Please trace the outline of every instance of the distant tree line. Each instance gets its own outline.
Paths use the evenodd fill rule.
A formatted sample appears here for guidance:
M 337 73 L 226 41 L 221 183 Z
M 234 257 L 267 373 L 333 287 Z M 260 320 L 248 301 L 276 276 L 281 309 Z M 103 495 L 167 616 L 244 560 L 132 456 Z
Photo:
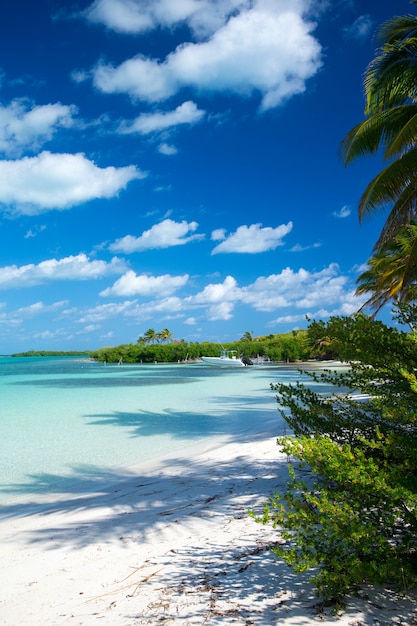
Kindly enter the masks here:
M 277 362 L 291 362 L 313 358 L 310 344 L 307 340 L 307 332 L 302 330 L 284 334 L 274 334 L 254 338 L 251 332 L 246 332 L 240 340 L 221 344 L 212 342 L 187 342 L 183 339 L 178 341 L 173 339 L 172 333 L 167 329 L 157 332 L 151 328 L 140 337 L 136 344 L 129 343 L 111 347 L 103 347 L 90 353 L 91 357 L 99 361 L 111 363 L 118 363 L 121 359 L 123 363 L 182 362 L 197 360 L 202 356 L 218 356 L 221 348 L 229 350 L 236 350 L 237 354 L 243 357 L 251 359 L 260 357 Z
M 294 330 L 289 333 L 269 335 L 254 337 L 252 332 L 247 331 L 239 340 L 232 342 L 188 342 L 184 340 L 175 340 L 171 332 L 166 328 L 158 332 L 151 328 L 138 338 L 137 342 L 103 347 L 94 350 L 84 351 L 61 351 L 33 350 L 12 354 L 15 357 L 77 357 L 92 358 L 102 362 L 115 363 L 143 363 L 162 362 L 171 363 L 197 360 L 202 356 L 218 356 L 221 349 L 234 350 L 243 358 L 255 359 L 259 357 L 275 362 L 292 362 L 311 359 L 338 359 L 337 345 L 328 346 L 324 332 L 323 323 L 314 323 L 308 332 L 304 330 Z

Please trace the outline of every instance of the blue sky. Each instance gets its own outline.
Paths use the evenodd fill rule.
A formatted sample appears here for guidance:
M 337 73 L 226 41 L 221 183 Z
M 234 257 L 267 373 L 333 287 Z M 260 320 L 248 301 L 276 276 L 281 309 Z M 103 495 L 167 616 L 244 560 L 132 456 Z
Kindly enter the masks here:
M 149 328 L 168 328 L 176 338 L 188 341 L 233 341 L 249 330 L 256 336 L 307 327 L 305 316 L 320 319 L 356 312 L 362 302 L 354 296 L 355 280 L 369 257 L 386 216 L 380 214 L 359 225 L 356 205 L 366 185 L 382 166 L 378 159 L 365 159 L 345 168 L 338 154 L 343 136 L 364 117 L 363 72 L 375 53 L 375 28 L 391 16 L 414 12 L 408 0 L 68 0 L 3 0 L 0 31 L 0 355 L 31 349 L 78 350 L 134 342 Z

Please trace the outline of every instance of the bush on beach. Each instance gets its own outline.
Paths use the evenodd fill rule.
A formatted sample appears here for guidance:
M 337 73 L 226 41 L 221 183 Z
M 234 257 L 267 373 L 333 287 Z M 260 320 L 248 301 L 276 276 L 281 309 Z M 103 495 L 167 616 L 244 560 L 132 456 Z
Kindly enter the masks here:
M 290 468 L 290 479 L 285 494 L 275 493 L 264 506 L 263 516 L 257 518 L 262 524 L 272 523 L 280 532 L 285 542 L 272 550 L 296 572 L 312 570 L 312 580 L 321 599 L 331 604 L 342 605 L 344 596 L 359 589 L 361 584 L 394 585 L 404 593 L 417 583 L 417 335 L 392 328 L 361 314 L 346 318 L 331 318 L 327 324 L 319 323 L 330 343 L 337 347 L 338 355 L 350 365 L 344 371 L 300 372 L 318 382 L 334 385 L 334 393 L 325 397 L 308 388 L 301 382 L 296 385 L 271 385 L 278 393 L 279 411 L 293 430 L 293 435 L 277 439 L 281 450 L 294 460 Z M 317 339 L 317 326 L 314 321 L 311 326 L 312 342 Z

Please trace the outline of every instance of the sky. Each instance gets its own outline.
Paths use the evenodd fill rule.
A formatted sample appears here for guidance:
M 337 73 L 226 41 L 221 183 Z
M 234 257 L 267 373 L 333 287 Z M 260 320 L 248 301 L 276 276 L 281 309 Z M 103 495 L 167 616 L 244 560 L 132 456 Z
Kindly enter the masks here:
M 365 268 L 386 216 L 381 213 L 359 223 L 357 209 L 361 193 L 383 165 L 378 157 L 362 159 L 345 168 L 340 155 L 340 143 L 347 132 L 364 119 L 363 75 L 376 50 L 375 34 L 379 25 L 391 17 L 416 12 L 407 0 L 39 0 L 1 0 L 0 39 L 0 355 L 32 350 L 89 350 L 135 342 L 149 329 L 168 329 L 176 340 L 224 342 L 238 340 L 247 332 L 260 336 L 307 328 L 308 320 L 355 313 L 364 301 L 354 295 L 356 278 Z M 388 323 L 391 319 L 389 307 L 379 318 Z

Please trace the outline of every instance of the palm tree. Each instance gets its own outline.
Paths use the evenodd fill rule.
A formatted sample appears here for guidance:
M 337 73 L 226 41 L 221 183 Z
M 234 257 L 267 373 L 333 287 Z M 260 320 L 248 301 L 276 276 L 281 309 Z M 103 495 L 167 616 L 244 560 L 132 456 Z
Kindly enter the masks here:
M 173 336 L 171 332 L 166 328 L 165 328 L 158 333 L 157 334 L 157 338 L 162 342 L 167 342 L 171 340 Z
M 144 339 L 147 344 L 154 342 L 156 339 L 156 333 L 154 329 L 153 328 L 149 328 L 144 334 Z
M 417 248 L 417 223 L 413 222 L 403 227 L 392 240 L 382 245 L 368 261 L 368 269 L 358 277 L 356 295 L 371 294 L 369 298 L 361 307 L 360 312 L 365 308 L 374 309 L 373 318 L 381 308 L 391 300 L 397 303 L 409 303 L 417 299 L 417 267 L 414 255 Z
M 253 331 L 246 331 L 242 337 L 240 341 L 246 341 L 253 342 Z
M 392 239 L 404 225 L 408 224 L 417 214 L 417 16 L 409 15 L 401 17 L 395 17 L 381 26 L 377 36 L 381 44 L 375 59 L 368 65 L 365 75 L 364 84 L 366 97 L 365 120 L 350 131 L 342 142 L 341 151 L 346 165 L 361 156 L 375 154 L 382 147 L 383 156 L 388 165 L 370 182 L 361 198 L 358 209 L 360 221 L 369 214 L 381 209 L 389 209 L 389 214 L 380 236 L 375 246 L 376 249 Z

